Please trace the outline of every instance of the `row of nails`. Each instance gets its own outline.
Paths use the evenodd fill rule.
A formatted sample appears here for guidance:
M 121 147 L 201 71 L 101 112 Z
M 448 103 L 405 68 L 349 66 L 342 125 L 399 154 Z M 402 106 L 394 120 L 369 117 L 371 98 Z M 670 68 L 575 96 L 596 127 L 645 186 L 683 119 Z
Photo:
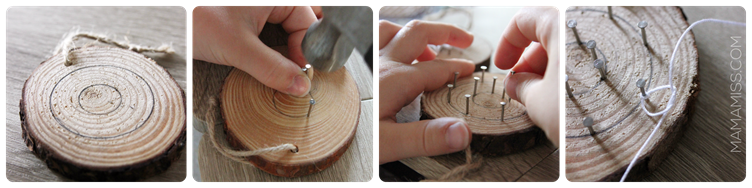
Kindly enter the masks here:
M 592 55 L 595 60 L 594 64 L 595 68 L 599 69 L 599 71 L 601 76 L 601 80 L 605 80 L 606 78 L 605 62 L 602 60 L 597 58 L 596 47 L 596 43 L 594 40 L 590 40 L 586 43 L 586 47 L 590 50 Z M 567 27 L 571 28 L 578 44 L 582 44 L 576 29 L 577 24 L 576 20 L 567 20 Z M 646 33 L 645 29 L 648 25 L 647 21 L 642 21 L 638 23 L 638 26 L 641 30 L 641 34 L 643 41 L 643 43 L 646 47 L 648 44 L 646 38 Z M 645 79 L 639 79 L 636 85 L 640 88 L 642 96 L 646 96 L 644 89 L 645 83 Z M 565 85 L 567 92 L 567 94 L 570 98 L 574 97 L 572 93 L 571 89 L 568 83 L 568 75 L 565 79 Z M 611 6 L 608 6 L 609 19 L 613 19 L 612 9 Z
M 578 45 L 582 43 L 579 37 L 578 33 L 576 29 L 577 24 L 576 20 L 567 20 L 567 27 L 571 28 L 577 41 Z M 646 47 L 648 44 L 646 38 L 646 33 L 645 29 L 648 25 L 647 21 L 642 21 L 638 23 L 638 26 L 641 30 L 641 34 L 643 41 L 643 43 Z M 608 6 L 608 9 L 609 19 L 613 19 L 612 10 L 611 6 Z M 590 40 L 588 43 L 588 48 L 590 48 Z M 593 47 L 595 47 L 595 44 L 593 44 Z
M 595 60 L 594 68 L 598 68 L 601 74 L 601 80 L 605 80 L 606 76 L 605 65 L 603 61 L 597 58 L 597 54 L 595 48 L 597 43 L 593 40 L 591 40 L 586 43 L 586 47 L 591 50 L 592 55 Z M 576 20 L 567 20 L 567 26 L 572 29 L 578 45 L 582 43 L 577 32 L 576 27 L 577 23 Z M 638 26 L 641 30 L 641 35 L 644 45 L 647 46 L 648 45 L 646 37 L 646 33 L 645 29 L 648 25 L 647 21 L 642 21 L 638 23 Z M 592 117 L 586 117 L 583 121 L 583 126 L 587 127 L 591 135 L 595 133 L 593 126 L 594 123 Z M 645 79 L 639 79 L 636 84 L 640 89 L 642 96 L 646 96 L 645 89 Z M 568 83 L 568 75 L 565 75 L 565 87 L 567 94 L 571 98 L 575 97 L 574 96 L 570 87 Z M 608 6 L 609 19 L 613 19 L 612 7 Z
M 474 77 L 475 82 L 473 91 L 473 95 L 467 94 L 465 95 L 466 101 L 466 111 L 465 115 L 469 115 L 469 107 L 470 97 L 477 95 L 477 93 L 478 81 L 483 82 L 484 75 L 488 68 L 487 66 L 481 66 L 481 77 Z M 451 104 L 451 93 L 456 84 L 457 79 L 459 75 L 459 72 L 454 72 L 454 80 L 453 84 L 448 84 L 447 86 L 449 89 L 447 96 L 447 102 Z M 501 102 L 500 103 L 502 107 L 501 120 L 502 121 L 504 121 L 504 114 L 506 102 Z M 493 94 L 495 91 L 496 80 L 499 78 L 495 76 L 494 75 L 491 93 Z M 505 93 L 506 91 L 504 87 L 502 95 L 502 101 L 504 100 Z M 514 74 L 513 70 L 511 74 Z

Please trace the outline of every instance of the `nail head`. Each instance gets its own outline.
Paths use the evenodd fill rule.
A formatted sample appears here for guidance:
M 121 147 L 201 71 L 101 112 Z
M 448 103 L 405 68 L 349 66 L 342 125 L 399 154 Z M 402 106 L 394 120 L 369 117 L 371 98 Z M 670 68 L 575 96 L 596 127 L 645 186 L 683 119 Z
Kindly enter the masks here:
M 590 117 L 586 117 L 583 122 L 583 125 L 586 127 L 592 127 L 593 125 L 593 119 Z
M 569 28 L 573 28 L 577 26 L 577 24 L 576 20 L 569 20 L 567 21 L 567 25 Z
M 586 44 L 587 48 L 590 49 L 596 48 L 596 42 L 593 40 L 589 40 Z
M 636 83 L 637 87 L 643 88 L 644 86 L 645 88 L 646 82 L 644 79 L 638 79 L 638 81 Z
M 599 59 L 596 59 L 594 63 L 595 68 L 600 69 L 604 68 L 603 67 L 603 60 Z
M 648 25 L 647 21 L 642 21 L 638 23 L 638 27 L 642 29 L 647 27 Z

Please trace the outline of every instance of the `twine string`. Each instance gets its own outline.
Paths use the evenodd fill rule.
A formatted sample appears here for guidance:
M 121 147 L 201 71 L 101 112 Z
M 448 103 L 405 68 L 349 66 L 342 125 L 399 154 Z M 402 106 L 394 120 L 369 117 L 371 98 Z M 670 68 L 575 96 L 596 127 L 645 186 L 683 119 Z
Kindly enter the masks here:
M 715 19 L 709 18 L 711 19 L 703 19 L 695 22 L 690 25 L 682 34 L 676 44 L 669 62 L 669 83 L 666 85 L 656 87 L 647 91 L 645 97 L 640 94 L 642 108 L 645 113 L 650 116 L 656 116 L 661 115 L 661 117 L 655 126 L 653 130 L 631 161 L 628 166 L 620 181 L 620 182 L 624 182 L 627 176 L 637 160 L 663 122 L 668 112 L 674 105 L 675 100 L 676 96 L 676 89 L 673 84 L 673 66 L 674 60 L 678 50 L 679 46 L 683 40 L 684 37 L 690 32 L 692 28 L 701 23 L 708 22 L 715 22 L 719 23 L 732 25 L 737 26 L 742 26 L 746 27 L 746 23 Z M 645 106 L 649 97 L 651 93 L 664 89 L 670 89 L 671 93 L 669 100 L 664 110 L 657 112 L 650 112 Z
M 240 150 L 235 150 L 231 148 L 229 142 L 225 139 L 226 135 L 221 125 L 221 123 L 216 121 L 218 116 L 218 103 L 216 97 L 209 98 L 209 106 L 205 118 L 207 125 L 207 132 L 214 147 L 223 155 L 235 161 L 247 164 L 251 164 L 244 158 L 247 157 L 260 155 L 268 153 L 283 151 L 289 151 L 293 153 L 298 153 L 299 149 L 296 145 L 288 143 L 270 147 L 253 150 L 242 151 Z
M 473 172 L 479 169 L 483 163 L 483 158 L 479 156 L 473 157 L 470 147 L 465 148 L 466 160 L 466 164 L 461 165 L 454 168 L 437 179 L 433 180 L 421 180 L 427 182 L 438 182 L 457 181 L 461 180 L 466 177 L 469 173 Z
M 66 34 L 63 39 L 53 52 L 53 56 L 62 52 L 65 59 L 65 66 L 69 66 L 74 64 L 73 58 L 71 58 L 75 49 L 77 49 L 75 42 L 80 39 L 83 38 L 94 40 L 96 42 L 112 45 L 120 48 L 130 50 L 139 53 L 143 53 L 147 52 L 172 54 L 175 52 L 171 44 L 163 44 L 157 47 L 144 46 L 136 44 L 131 44 L 127 37 L 124 37 L 124 41 L 119 41 L 111 38 L 105 35 L 88 32 L 73 31 Z M 90 45 L 94 42 L 87 44 Z

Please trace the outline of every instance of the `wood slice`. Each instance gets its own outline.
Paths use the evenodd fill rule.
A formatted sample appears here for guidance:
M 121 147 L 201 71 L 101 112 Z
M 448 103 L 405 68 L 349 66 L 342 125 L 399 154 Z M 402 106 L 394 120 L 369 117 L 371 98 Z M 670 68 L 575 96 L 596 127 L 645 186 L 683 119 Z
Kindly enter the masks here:
M 227 135 L 227 141 L 237 150 L 256 150 L 290 143 L 296 145 L 300 151 L 296 153 L 286 151 L 265 153 L 257 156 L 245 157 L 256 167 L 274 175 L 288 177 L 298 177 L 323 170 L 333 165 L 347 149 L 354 137 L 360 112 L 360 101 L 358 89 L 355 82 L 346 69 L 341 69 L 330 73 L 316 72 L 313 78 L 310 95 L 306 97 L 296 97 L 281 93 L 265 86 L 243 71 L 234 68 L 227 77 L 221 93 L 221 109 Z M 311 97 L 315 100 L 311 114 L 307 117 Z
M 45 162 L 49 168 L 71 179 L 90 181 L 123 181 L 149 177 L 165 170 L 178 158 L 185 142 L 185 94 L 168 72 L 153 61 L 138 53 L 117 48 L 99 47 L 87 47 L 74 50 L 71 58 L 76 64 L 64 67 L 65 60 L 62 54 L 55 55 L 36 68 L 24 85 L 20 107 L 20 114 L 24 140 L 29 149 Z
M 544 142 L 546 138 L 542 130 L 534 125 L 528 116 L 524 106 L 515 100 L 509 100 L 509 95 L 504 95 L 503 101 L 507 103 L 505 107 L 504 121 L 501 120 L 501 104 L 505 74 L 485 73 L 485 79 L 478 82 L 477 94 L 470 98 L 469 115 L 466 115 L 466 101 L 465 94 L 472 95 L 475 82 L 474 77 L 481 77 L 481 73 L 477 72 L 470 76 L 458 79 L 457 84 L 451 92 L 451 102 L 447 102 L 448 87 L 424 93 L 421 103 L 424 119 L 432 119 L 442 117 L 457 117 L 465 120 L 473 133 L 470 150 L 491 156 L 508 154 L 524 150 Z M 491 93 L 493 83 L 492 79 L 495 75 L 498 79 L 493 93 Z
M 594 40 L 597 44 L 598 58 L 605 60 L 607 69 L 607 80 L 601 80 L 599 71 L 595 69 L 590 51 L 583 45 L 578 45 L 571 29 L 566 28 L 566 71 L 568 82 L 574 93 L 574 98 L 566 97 L 566 175 L 569 181 L 618 181 L 624 173 L 628 165 L 647 138 L 661 117 L 650 117 L 641 109 L 640 90 L 636 85 L 638 78 L 647 80 L 645 91 L 668 83 L 668 79 L 672 79 L 677 91 L 675 104 L 639 158 L 628 176 L 629 180 L 640 179 L 658 166 L 672 148 L 673 144 L 680 136 L 693 108 L 693 103 L 699 91 L 698 80 L 698 55 L 693 34 L 688 34 L 680 44 L 673 67 L 674 75 L 668 75 L 670 57 L 678 39 L 688 26 L 681 9 L 676 7 L 612 7 L 614 20 L 608 18 L 607 7 L 572 7 L 566 11 L 566 20 L 576 20 L 578 33 L 582 41 Z M 669 89 L 657 91 L 651 94 L 646 106 L 652 113 L 665 109 L 671 94 Z M 648 25 L 646 29 L 648 46 L 644 46 L 638 25 L 639 21 L 647 21 Z M 591 117 L 594 121 L 593 136 L 583 124 L 584 117 Z

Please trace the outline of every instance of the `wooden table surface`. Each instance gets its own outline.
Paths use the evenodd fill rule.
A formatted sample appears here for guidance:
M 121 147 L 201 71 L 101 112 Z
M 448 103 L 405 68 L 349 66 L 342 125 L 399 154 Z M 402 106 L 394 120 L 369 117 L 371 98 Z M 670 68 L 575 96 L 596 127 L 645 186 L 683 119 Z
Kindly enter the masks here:
M 7 10 L 6 48 L 6 178 L 11 181 L 71 181 L 48 169 L 46 165 L 28 150 L 22 139 L 18 107 L 24 82 L 41 62 L 51 57 L 53 50 L 65 34 L 77 28 L 81 31 L 87 31 L 115 36 L 121 41 L 126 36 L 131 43 L 152 46 L 158 46 L 164 43 L 171 43 L 176 52 L 172 55 L 156 54 L 146 54 L 161 66 L 165 67 L 178 83 L 182 89 L 186 91 L 186 58 L 186 10 L 181 7 L 13 7 Z M 145 179 L 142 181 L 183 181 L 186 177 L 186 159 L 184 150 L 183 155 L 180 159 L 171 165 L 167 171 L 157 176 Z
M 731 83 L 739 83 L 746 87 L 746 79 L 731 81 L 732 74 L 739 73 L 744 77 L 746 64 L 746 32 L 745 27 L 731 26 L 714 23 L 705 23 L 692 28 L 699 54 L 699 83 L 701 91 L 695 105 L 695 110 L 688 124 L 684 135 L 678 142 L 675 148 L 663 162 L 656 171 L 650 174 L 644 181 L 743 181 L 746 176 L 746 98 L 746 89 L 742 89 L 740 97 L 731 98 L 736 91 L 731 91 Z M 745 22 L 745 10 L 741 7 L 682 7 L 690 24 L 700 19 L 711 18 Z M 737 62 L 731 66 L 731 51 L 737 47 L 731 47 L 735 43 L 731 36 L 740 36 L 738 47 L 742 53 L 741 60 L 741 67 Z M 734 125 L 731 119 L 737 119 L 738 125 Z M 740 117 L 733 115 L 738 108 Z M 732 152 L 737 145 L 740 152 Z M 733 137 L 741 138 L 740 144 L 731 144 L 740 141 Z M 732 106 L 741 104 L 741 108 Z

